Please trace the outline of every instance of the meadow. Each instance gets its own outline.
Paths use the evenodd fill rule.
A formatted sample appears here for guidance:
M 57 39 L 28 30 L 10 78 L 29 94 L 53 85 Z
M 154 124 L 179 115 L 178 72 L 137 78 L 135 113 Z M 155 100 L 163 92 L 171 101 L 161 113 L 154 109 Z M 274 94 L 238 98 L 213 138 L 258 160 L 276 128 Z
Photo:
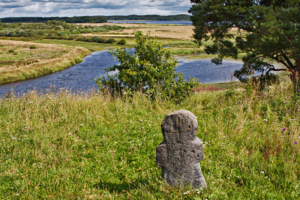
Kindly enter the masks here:
M 145 33 L 151 30 L 150 37 L 158 37 L 157 41 L 161 43 L 169 49 L 172 55 L 177 56 L 195 56 L 199 59 L 204 59 L 211 57 L 203 54 L 199 55 L 197 53 L 203 53 L 204 49 L 197 46 L 190 38 L 191 36 L 192 26 L 185 26 L 189 31 L 185 33 L 185 37 L 181 37 L 184 32 L 180 31 L 184 26 L 151 25 L 125 24 L 121 26 L 117 26 L 110 23 L 76 24 L 68 24 L 64 22 L 56 21 L 49 21 L 46 23 L 38 23 L 34 24 L 26 23 L 12 23 L 10 24 L 0 23 L 0 83 L 8 83 L 37 77 L 62 70 L 75 64 L 82 61 L 83 57 L 94 51 L 111 50 L 118 48 L 133 48 L 136 44 L 133 35 L 135 31 L 141 30 Z M 120 40 L 125 40 L 126 44 L 119 44 Z M 162 32 L 162 35 L 153 33 Z
M 29 42 L 18 41 L 4 40 L 0 40 L 0 83 L 8 83 L 31 78 L 35 78 L 44 75 L 59 71 L 76 64 L 77 63 L 81 62 L 84 57 L 91 53 L 88 49 L 81 47 L 73 47 L 63 46 L 52 44 L 41 44 Z
M 43 93 L 32 91 L 19 97 L 10 92 L 0 99 L 0 199 L 197 199 L 300 199 L 299 138 L 299 108 L 300 98 L 293 93 L 293 88 L 287 76 L 282 76 L 277 83 L 267 87 L 264 91 L 259 91 L 249 85 L 238 82 L 207 85 L 203 84 L 189 97 L 180 103 L 164 99 L 153 100 L 138 91 L 132 97 L 103 94 L 98 92 L 74 94 L 67 90 L 52 89 Z M 0 43 L 0 76 L 33 78 L 57 70 L 61 70 L 76 63 L 75 55 L 81 58 L 93 51 L 120 48 L 133 48 L 135 43 L 132 32 L 140 28 L 146 32 L 151 29 L 151 33 L 171 35 L 170 31 L 174 30 L 171 38 L 160 36 L 157 40 L 169 49 L 173 56 L 185 56 L 200 59 L 212 58 L 204 53 L 203 47 L 199 48 L 190 38 L 181 38 L 180 33 L 176 36 L 176 30 L 173 26 L 133 24 L 112 30 L 88 26 L 73 26 L 49 24 L 41 34 L 28 36 L 29 31 L 21 31 L 23 35 L 12 35 L 2 36 Z M 155 164 L 156 148 L 163 140 L 160 124 L 166 115 L 178 109 L 191 110 L 197 117 L 199 125 L 197 136 L 203 141 L 204 157 L 200 164 L 205 178 L 208 185 L 208 189 L 193 189 L 189 187 L 173 188 L 167 185 L 161 177 L 161 169 Z M 126 44 L 106 43 L 111 38 L 117 42 L 122 39 L 126 39 Z M 93 42 L 93 37 L 102 37 L 104 42 Z M 64 35 L 62 26 L 66 27 L 68 35 Z M 12 84 L 12 89 L 19 86 Z M 19 33 L 14 29 L 14 34 Z
M 241 84 L 218 84 L 226 90 L 198 92 L 179 104 L 166 100 L 151 100 L 146 96 L 137 92 L 132 98 L 118 97 L 96 93 L 75 95 L 67 91 L 49 91 L 42 95 L 33 91 L 21 97 L 10 95 L 0 100 L 0 199 L 7 199 L 201 199 L 296 199 L 300 198 L 299 161 L 299 97 L 295 96 L 289 82 L 282 77 L 281 82 L 268 87 L 263 93 L 247 88 Z M 196 190 L 188 187 L 176 189 L 168 186 L 161 178 L 161 171 L 155 162 L 155 149 L 163 140 L 160 124 L 167 114 L 178 109 L 188 109 L 197 116 L 199 125 L 197 136 L 204 142 L 204 158 L 200 164 L 208 185 L 208 189 Z

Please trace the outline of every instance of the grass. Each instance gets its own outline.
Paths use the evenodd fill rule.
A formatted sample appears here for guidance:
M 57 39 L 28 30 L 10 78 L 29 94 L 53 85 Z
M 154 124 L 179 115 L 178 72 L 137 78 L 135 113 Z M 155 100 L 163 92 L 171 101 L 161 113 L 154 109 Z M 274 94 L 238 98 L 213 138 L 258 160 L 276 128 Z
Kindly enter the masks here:
M 173 199 L 299 199 L 300 152 L 299 147 L 295 142 L 300 140 L 299 125 L 299 102 L 292 92 L 291 85 L 284 82 L 274 85 L 261 93 L 233 89 L 240 86 L 232 85 L 232 89 L 222 91 L 197 93 L 178 105 L 170 101 L 151 101 L 144 95 L 136 93 L 133 98 L 112 98 L 108 96 L 100 96 L 95 93 L 90 95 L 74 95 L 66 91 L 38 94 L 31 92 L 21 97 L 1 98 L 0 105 L 0 199 Z M 163 140 L 160 125 L 166 114 L 179 109 L 191 110 L 198 118 L 199 127 L 197 136 L 204 142 L 204 158 L 200 164 L 209 188 L 202 190 L 192 190 L 188 188 L 174 189 L 165 184 L 161 177 L 161 170 L 155 164 L 155 149 Z
M 48 39 L 38 40 L 34 40 L 31 42 L 46 44 L 54 44 L 65 45 L 75 47 L 83 47 L 91 51 L 111 50 L 112 50 L 118 47 L 124 47 L 129 48 L 134 46 L 133 42 L 134 42 L 134 38 L 130 39 L 126 38 L 126 41 L 133 41 L 125 46 L 124 45 L 110 44 L 101 43 L 87 42 L 71 40 L 58 40 Z M 112 38 L 114 39 L 117 41 L 118 41 L 123 38 Z M 108 39 L 108 38 L 103 37 L 103 38 Z M 109 38 L 111 38 L 110 36 Z
M 80 47 L 61 46 L 52 44 L 41 44 L 29 42 L 18 41 L 4 40 L 0 41 L 3 46 L 0 50 L 0 83 L 5 83 L 28 79 L 37 77 L 59 71 L 82 61 L 82 58 L 90 53 L 87 49 Z M 34 45 L 37 49 L 31 49 L 29 48 Z

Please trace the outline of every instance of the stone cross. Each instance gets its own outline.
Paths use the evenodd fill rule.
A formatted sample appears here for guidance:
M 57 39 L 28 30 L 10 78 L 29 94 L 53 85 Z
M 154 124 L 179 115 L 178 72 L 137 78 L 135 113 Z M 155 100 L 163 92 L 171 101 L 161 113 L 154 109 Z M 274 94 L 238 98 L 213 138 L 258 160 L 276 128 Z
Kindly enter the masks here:
M 164 119 L 161 125 L 162 130 L 164 138 L 164 140 L 156 149 L 156 162 L 158 166 L 162 168 L 162 176 L 166 182 L 172 186 L 191 185 L 196 188 L 208 187 L 207 186 L 206 182 L 201 170 L 200 163 L 199 163 L 203 158 L 203 154 L 202 143 L 200 139 L 196 136 L 196 132 L 198 127 L 198 123 L 196 118 L 194 114 L 189 111 L 185 110 L 178 110 L 167 115 Z

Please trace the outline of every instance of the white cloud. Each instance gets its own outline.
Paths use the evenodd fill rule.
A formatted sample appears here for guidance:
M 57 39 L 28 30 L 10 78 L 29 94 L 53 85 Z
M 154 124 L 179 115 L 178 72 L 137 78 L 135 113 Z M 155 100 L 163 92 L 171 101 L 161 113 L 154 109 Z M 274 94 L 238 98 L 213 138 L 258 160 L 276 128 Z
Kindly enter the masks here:
M 0 0 L 0 17 L 11 17 L 34 16 L 71 16 L 78 15 L 76 16 L 99 15 L 125 15 L 136 14 L 140 15 L 151 14 L 167 15 L 180 14 L 187 14 L 189 9 L 191 6 L 190 0 Z

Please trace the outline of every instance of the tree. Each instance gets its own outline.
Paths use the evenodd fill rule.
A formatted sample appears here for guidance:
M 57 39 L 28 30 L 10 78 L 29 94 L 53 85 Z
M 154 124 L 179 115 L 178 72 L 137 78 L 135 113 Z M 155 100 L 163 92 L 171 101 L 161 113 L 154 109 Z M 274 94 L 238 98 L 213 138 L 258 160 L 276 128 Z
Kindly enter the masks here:
M 182 101 L 188 95 L 191 93 L 191 89 L 200 83 L 194 79 L 192 79 L 188 82 L 184 80 L 183 75 L 175 72 L 175 67 L 177 66 L 177 62 L 171 57 L 170 52 L 154 39 L 149 39 L 148 35 L 143 35 L 141 31 L 137 31 L 135 35 L 136 43 L 135 50 L 131 51 L 126 49 L 117 49 L 111 53 L 120 63 L 120 64 L 106 69 L 106 72 L 118 70 L 118 74 L 111 76 L 107 74 L 107 77 L 101 77 L 95 80 L 99 87 L 102 91 L 106 90 L 110 91 L 114 94 L 117 93 L 121 95 L 126 94 L 131 94 L 136 91 L 141 91 L 149 95 L 153 100 L 157 97 L 174 99 L 178 101 Z
M 300 5 L 299 0 L 200 0 L 191 0 L 193 4 L 189 11 L 192 15 L 191 19 L 195 27 L 194 32 L 194 37 L 199 45 L 204 41 L 212 39 L 214 44 L 206 46 L 205 51 L 209 54 L 218 54 L 219 57 L 211 60 L 217 64 L 222 63 L 222 59 L 226 57 L 231 57 L 237 59 L 238 53 L 246 53 L 242 58 L 244 63 L 243 68 L 235 72 L 235 76 L 241 79 L 255 71 L 263 72 L 266 77 L 271 76 L 269 72 L 285 70 L 291 72 L 291 79 L 297 90 L 300 71 Z M 284 65 L 287 69 L 276 69 L 269 61 L 271 60 L 275 61 Z M 235 29 L 238 31 L 238 36 L 235 36 L 229 31 Z

